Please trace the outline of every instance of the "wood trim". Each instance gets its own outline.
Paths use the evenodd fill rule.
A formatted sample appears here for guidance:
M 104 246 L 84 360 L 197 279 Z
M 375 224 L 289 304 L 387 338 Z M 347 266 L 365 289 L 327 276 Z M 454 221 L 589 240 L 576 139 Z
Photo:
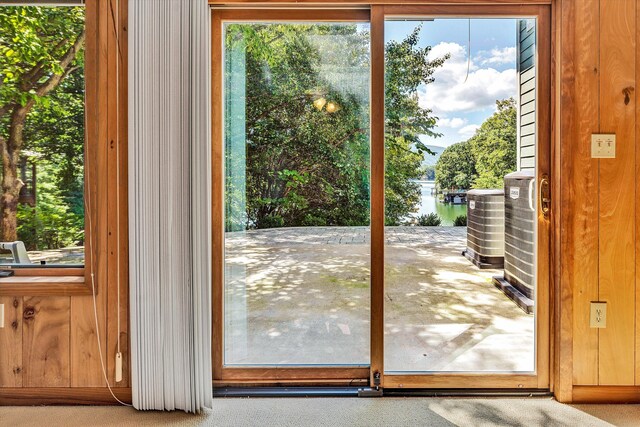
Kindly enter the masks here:
M 211 10 L 211 80 L 211 129 L 212 133 L 211 140 L 212 155 L 211 182 L 212 244 L 212 292 L 213 320 L 212 335 L 213 349 L 212 354 L 214 379 L 221 379 L 224 360 L 224 238 L 224 157 L 223 129 L 224 125 L 223 114 L 224 103 L 222 63 L 223 59 L 222 46 L 222 22 L 220 13 Z
M 557 215 L 553 205 L 550 215 L 546 217 L 542 214 L 538 203 L 537 253 L 536 258 L 537 268 L 536 281 L 536 372 L 538 379 L 536 388 L 547 389 L 550 385 L 550 343 L 551 339 L 550 322 L 550 306 L 551 302 L 550 293 L 554 270 L 552 269 L 553 233 L 552 224 Z M 551 121 L 551 104 L 552 100 L 551 85 L 552 79 L 551 56 L 551 7 L 539 6 L 536 14 L 537 20 L 537 46 L 536 83 L 537 145 L 537 183 L 541 182 L 543 176 L 549 176 L 552 182 L 557 171 L 552 168 L 555 152 L 552 142 Z
M 637 144 L 640 144 L 640 99 L 637 93 L 640 89 L 637 85 L 640 80 L 640 31 L 637 30 L 640 25 L 640 2 L 636 2 L 636 44 L 635 71 L 636 91 L 632 94 L 635 99 L 636 107 L 635 122 L 636 120 L 635 139 L 636 144 L 635 153 L 636 175 L 635 198 L 636 202 L 635 209 L 635 252 L 636 256 L 635 273 L 635 284 L 636 288 L 635 297 L 635 332 L 636 336 L 635 343 L 635 386 L 640 385 L 640 286 L 640 149 Z
M 213 380 L 213 388 L 230 387 L 274 387 L 289 386 L 321 387 L 332 386 L 336 387 L 340 386 L 344 387 L 367 386 L 369 382 L 368 378 L 364 379 L 360 379 L 342 378 L 344 379 L 304 380 L 286 379 L 281 381 L 275 380 L 233 380 L 229 381 L 219 380 Z
M 118 405 L 107 388 L 64 388 L 0 388 L 0 406 L 23 406 L 46 405 Z M 118 399 L 126 403 L 131 403 L 132 399 L 131 388 L 114 388 L 113 392 Z
M 85 24 L 86 28 L 85 51 L 85 141 L 84 152 L 85 168 L 84 185 L 85 231 L 85 277 L 88 284 L 91 277 L 92 270 L 96 268 L 88 261 L 93 249 L 89 238 L 89 224 L 86 206 L 88 200 L 93 204 L 93 200 L 86 199 L 90 191 L 96 192 L 90 185 L 95 185 L 96 176 L 95 171 L 96 160 L 94 152 L 98 141 L 98 123 L 106 120 L 106 115 L 99 108 L 100 99 L 99 97 L 101 84 L 98 79 L 100 69 L 103 64 L 99 51 L 98 43 L 100 38 L 99 29 L 99 9 L 96 1 L 85 5 Z M 91 218 L 92 223 L 95 218 Z
M 551 149 L 551 194 L 559 194 L 560 188 L 560 140 L 558 132 L 558 124 L 557 115 L 559 111 L 558 104 L 559 97 L 556 91 L 559 87 L 559 79 L 558 65 L 560 36 L 557 25 L 558 3 L 554 2 L 551 6 L 551 14 L 549 18 L 550 34 L 551 32 L 549 64 L 551 77 L 549 94 L 550 118 L 549 129 Z M 551 219 L 551 224 L 549 252 L 549 305 L 547 314 L 549 321 L 549 355 L 548 359 L 549 367 L 549 390 L 553 392 L 555 381 L 555 354 L 556 300 L 556 288 L 558 281 L 560 247 L 559 243 L 560 221 L 560 213 L 561 205 L 557 197 L 552 197 L 551 206 L 552 211 L 556 213 Z
M 291 0 L 287 1 L 277 0 L 208 0 L 209 5 L 249 5 L 253 7 L 258 6 L 276 6 L 287 5 L 326 6 L 371 5 L 409 5 L 413 4 L 424 5 L 436 5 L 440 6 L 447 5 L 511 5 L 515 4 L 550 5 L 553 0 L 454 0 L 349 0 L 344 2 L 337 0 Z
M 539 159 L 539 172 L 551 172 L 551 71 L 551 7 L 534 4 L 516 5 L 510 1 L 497 6 L 494 2 L 474 2 L 474 5 L 462 7 L 459 2 L 453 2 L 444 7 L 440 1 L 437 5 L 405 6 L 375 6 L 375 2 L 369 4 L 374 4 L 371 11 L 372 56 L 371 153 L 371 186 L 372 296 L 371 309 L 373 313 L 371 335 L 371 375 L 376 371 L 383 373 L 384 361 L 384 251 L 384 195 L 372 190 L 384 187 L 384 20 L 386 16 L 428 15 L 435 16 L 532 16 L 539 19 L 539 38 L 545 46 L 539 51 L 539 65 L 545 72 L 538 90 L 539 99 L 546 104 L 540 111 L 540 140 L 549 146 L 549 152 Z M 214 319 L 213 338 L 213 376 L 216 384 L 228 384 L 237 380 L 250 381 L 259 377 L 261 382 L 268 382 L 274 379 L 269 375 L 275 375 L 282 380 L 297 380 L 302 369 L 294 372 L 279 368 L 255 368 L 250 372 L 223 366 L 223 244 L 223 181 L 222 110 L 223 106 L 221 37 L 222 21 L 302 19 L 307 20 L 323 20 L 324 13 L 356 16 L 363 11 L 350 10 L 316 11 L 311 15 L 308 10 L 231 10 L 213 9 L 212 14 L 212 62 L 213 194 L 213 315 Z M 386 387 L 418 387 L 433 388 L 452 387 L 475 388 L 548 388 L 550 383 L 550 332 L 549 311 L 551 274 L 555 271 L 548 264 L 539 272 L 546 277 L 539 284 L 539 288 L 547 287 L 539 292 L 538 315 L 538 346 L 537 375 L 452 374 L 391 375 L 381 383 Z M 542 225 L 538 235 L 546 233 L 538 243 L 550 250 L 540 251 L 550 258 L 551 242 L 549 234 L 552 230 L 551 221 L 541 220 Z M 317 372 L 307 370 L 307 374 L 331 375 L 331 368 L 318 368 Z M 376 95 L 376 89 L 383 92 Z M 381 62 L 382 68 L 376 67 Z
M 557 92 L 558 112 L 556 117 L 559 140 L 565 142 L 561 146 L 560 160 L 561 166 L 555 177 L 560 179 L 559 189 L 554 193 L 560 196 L 555 198 L 557 202 L 565 195 L 561 189 L 567 184 L 578 180 L 574 175 L 571 159 L 569 143 L 573 140 L 572 135 L 577 124 L 573 112 L 575 87 L 573 83 L 576 76 L 575 61 L 575 3 L 571 0 L 562 0 L 558 7 L 559 11 L 556 22 L 556 28 L 560 32 L 559 41 L 559 63 Z M 572 398 L 573 370 L 573 311 L 572 272 L 568 265 L 559 270 L 560 277 L 555 290 L 555 351 L 554 356 L 555 362 L 554 395 L 561 402 L 570 402 Z M 565 204 L 562 204 L 559 211 L 560 226 L 555 240 L 559 240 L 560 249 L 558 262 L 562 263 L 567 255 L 563 252 L 572 245 L 571 236 L 573 228 L 567 212 Z
M 572 392 L 572 403 L 640 403 L 640 387 L 636 386 L 574 386 Z
M 533 374 L 529 375 L 513 374 L 484 374 L 480 373 L 468 374 L 435 373 L 415 374 L 393 374 L 387 372 L 384 377 L 383 388 L 399 388 L 409 389 L 422 388 L 429 389 L 436 388 L 441 389 L 445 388 L 482 389 L 498 388 L 511 389 L 539 389 L 537 375 Z
M 24 276 L 30 277 L 37 276 L 85 276 L 85 268 L 18 268 L 2 267 L 0 269 L 5 270 L 11 270 L 15 273 L 13 277 Z
M 384 6 L 373 6 L 371 13 L 371 72 L 370 114 L 371 176 L 370 214 L 371 218 L 371 282 L 370 361 L 371 365 L 370 384 L 374 384 L 373 376 L 376 372 L 380 374 L 382 380 L 384 373 L 384 312 L 385 260 L 384 254 L 385 244 L 385 201 L 384 196 L 385 174 L 385 45 L 384 31 L 385 23 Z
M 418 16 L 459 18 L 476 17 L 535 17 L 540 16 L 543 11 L 549 9 L 550 1 L 546 6 L 528 2 L 508 2 L 501 4 L 495 2 L 485 3 L 461 2 L 457 4 L 431 4 L 409 5 L 393 5 L 385 6 L 385 18 Z
M 551 194 L 559 195 L 561 187 L 561 154 L 559 121 L 560 103 L 560 97 L 558 91 L 560 87 L 560 66 L 559 57 L 561 44 L 560 29 L 560 6 L 559 2 L 553 2 L 551 9 L 550 25 L 551 29 L 551 61 L 550 65 L 551 71 L 550 105 L 551 109 L 550 126 L 551 150 L 551 169 L 553 173 L 551 177 Z M 549 310 L 548 314 L 549 322 L 549 389 L 553 392 L 556 386 L 557 362 L 555 354 L 557 335 L 557 304 L 559 280 L 561 247 L 560 245 L 561 197 L 552 197 L 552 211 L 556 213 L 552 218 L 551 227 L 549 290 Z
M 91 287 L 85 283 L 85 278 L 80 276 L 15 276 L 7 278 L 0 278 L 0 296 L 58 296 L 89 295 L 92 293 Z
M 258 381 L 287 380 L 306 381 L 356 379 L 368 379 L 370 370 L 369 367 L 311 367 L 302 366 L 298 367 L 224 367 L 222 373 L 220 380 L 227 381 Z
M 538 218 L 538 257 L 536 319 L 537 323 L 536 344 L 536 374 L 529 375 L 505 374 L 498 375 L 477 373 L 469 374 L 428 373 L 416 375 L 397 375 L 387 373 L 383 383 L 384 387 L 427 388 L 521 388 L 548 389 L 551 383 L 551 336 L 550 321 L 551 287 L 556 269 L 551 265 L 553 248 L 552 241 L 553 234 L 552 222 L 558 219 L 553 206 L 550 218 L 545 218 L 540 212 Z M 552 100 L 552 64 L 551 60 L 552 36 L 551 6 L 527 5 L 507 6 L 503 5 L 481 6 L 476 5 L 464 6 L 424 6 L 384 6 L 385 16 L 442 16 L 449 17 L 480 16 L 508 17 L 512 16 L 535 17 L 537 21 L 538 46 L 537 67 L 537 106 L 538 144 L 537 163 L 538 183 L 542 175 L 553 176 L 552 162 L 558 159 L 557 150 L 553 145 L 551 106 Z
M 369 10 L 318 10 L 311 14 L 303 10 L 226 10 L 212 9 L 212 16 L 212 173 L 212 288 L 213 308 L 212 349 L 213 379 L 219 383 L 228 384 L 239 380 L 272 379 L 297 381 L 301 379 L 323 379 L 340 381 L 346 378 L 367 378 L 370 372 L 369 368 L 337 368 L 331 367 L 313 368 L 309 367 L 291 368 L 237 368 L 224 366 L 224 333 L 223 329 L 224 315 L 224 168 L 223 123 L 224 93 L 222 65 L 223 61 L 222 42 L 222 22 L 227 21 L 241 21 L 245 20 L 258 21 L 318 21 L 322 22 L 333 21 L 356 22 L 369 20 Z M 382 202 L 382 226 L 383 228 L 384 206 Z M 384 163 L 382 158 L 382 179 L 384 176 Z M 381 104 L 384 109 L 384 93 Z M 382 354 L 381 346 L 377 353 Z
M 116 182 L 119 164 L 120 177 L 116 195 L 110 195 L 110 211 L 117 214 L 109 216 L 108 251 L 109 255 L 108 274 L 113 279 L 113 285 L 107 287 L 107 307 L 111 310 L 107 314 L 107 326 L 107 354 L 117 354 L 117 338 L 120 337 L 121 350 L 123 361 L 123 373 L 121 382 L 115 384 L 115 357 L 107 357 L 107 366 L 108 376 L 116 387 L 130 387 L 130 351 L 128 327 L 129 315 L 128 293 L 129 289 L 128 214 L 128 34 L 128 0 L 111 0 L 110 8 L 115 12 L 110 17 L 110 32 L 114 39 L 110 49 L 115 51 L 114 61 L 117 62 L 118 79 L 110 79 L 112 86 L 112 93 L 118 93 L 118 97 L 112 108 L 112 117 L 118 117 L 117 123 L 119 154 L 114 145 L 110 145 L 110 161 L 109 170 L 115 178 L 110 178 L 110 182 Z M 120 314 L 120 326 L 114 317 Z M 120 312 L 118 313 L 118 297 L 120 297 Z M 110 64 L 115 75 L 115 64 Z M 118 243 L 118 231 L 121 237 Z M 118 261 L 121 265 L 118 272 Z
M 212 54 L 211 58 L 212 82 L 211 88 L 212 110 L 212 307 L 213 311 L 212 338 L 213 347 L 212 352 L 213 379 L 222 379 L 222 374 L 224 351 L 224 337 L 223 333 L 224 307 L 224 200 L 223 119 L 224 102 L 223 97 L 223 84 L 222 23 L 220 13 L 212 10 Z
M 262 10 L 248 9 L 222 10 L 218 9 L 213 12 L 221 22 L 234 21 L 238 21 L 265 22 L 274 21 L 341 22 L 368 22 L 370 18 L 369 10 L 365 9 L 321 9 L 312 11 L 301 9 L 266 9 Z

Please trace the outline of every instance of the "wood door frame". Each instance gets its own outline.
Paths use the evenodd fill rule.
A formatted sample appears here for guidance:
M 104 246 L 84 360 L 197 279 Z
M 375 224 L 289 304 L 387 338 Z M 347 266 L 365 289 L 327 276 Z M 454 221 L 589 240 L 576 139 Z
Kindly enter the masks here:
M 543 216 L 538 205 L 536 314 L 536 371 L 532 373 L 458 373 L 454 372 L 386 373 L 380 369 L 382 388 L 452 388 L 485 389 L 497 388 L 510 389 L 549 389 L 551 385 L 550 371 L 551 359 L 550 349 L 551 345 L 550 291 L 553 281 L 551 263 L 552 221 L 553 213 L 548 217 Z M 535 18 L 537 23 L 536 90 L 537 127 L 536 182 L 544 175 L 553 176 L 551 166 L 552 148 L 555 142 L 552 138 L 551 125 L 551 104 L 552 100 L 551 81 L 551 51 L 552 41 L 550 5 L 511 4 L 493 5 L 406 5 L 372 6 L 372 17 L 381 13 L 384 18 L 477 18 Z M 384 312 L 384 307 L 372 305 L 371 312 Z M 379 365 L 377 361 L 372 360 L 372 366 Z M 372 60 L 372 66 L 375 70 L 376 65 Z M 374 12 L 379 8 L 382 12 Z
M 548 389 L 551 385 L 550 370 L 551 364 L 550 293 L 555 269 L 551 267 L 555 245 L 551 247 L 553 227 L 552 220 L 538 216 L 538 280 L 536 308 L 536 372 L 531 374 L 438 373 L 400 374 L 384 374 L 384 123 L 384 22 L 387 17 L 532 17 L 537 19 L 537 98 L 538 151 L 536 160 L 538 177 L 544 174 L 554 177 L 551 166 L 557 142 L 551 132 L 552 73 L 551 52 L 551 4 L 531 4 L 413 5 L 376 5 L 372 1 L 369 9 L 313 9 L 313 13 L 302 7 L 294 9 L 212 9 L 212 217 L 213 317 L 212 340 L 213 382 L 215 386 L 245 385 L 356 385 L 373 384 L 373 375 L 377 372 L 381 374 L 381 386 L 388 388 L 470 388 Z M 223 292 L 224 282 L 224 227 L 223 108 L 222 25 L 224 21 L 248 21 L 257 22 L 282 21 L 311 21 L 371 22 L 371 123 L 370 132 L 371 154 L 371 354 L 370 365 L 313 367 L 305 366 L 261 367 L 227 367 L 223 366 L 224 348 L 223 324 L 224 320 Z M 549 251 L 541 251 L 545 246 Z
M 213 386 L 304 385 L 367 385 L 370 371 L 370 364 L 350 366 L 331 366 L 321 367 L 304 365 L 296 366 L 224 366 L 224 204 L 224 166 L 223 117 L 224 101 L 222 59 L 223 61 L 223 47 L 222 34 L 224 22 L 280 22 L 284 21 L 297 22 L 369 22 L 370 10 L 361 8 L 343 9 L 313 9 L 313 11 L 302 9 L 212 9 L 212 94 L 212 243 L 212 280 L 213 316 L 212 340 Z

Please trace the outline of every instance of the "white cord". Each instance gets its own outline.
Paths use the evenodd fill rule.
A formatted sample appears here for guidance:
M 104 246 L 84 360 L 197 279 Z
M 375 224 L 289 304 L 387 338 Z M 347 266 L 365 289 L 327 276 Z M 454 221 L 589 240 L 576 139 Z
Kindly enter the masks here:
M 102 371 L 107 387 L 113 398 L 122 405 L 131 407 L 133 405 L 123 402 L 115 396 L 109 382 L 103 356 L 100 335 L 100 329 L 98 319 L 96 290 L 94 272 L 94 257 L 93 253 L 94 249 L 92 236 L 93 232 L 91 217 L 90 203 L 91 193 L 90 178 L 90 173 L 86 174 L 87 186 L 87 194 L 85 198 L 85 215 L 88 219 L 88 229 L 89 245 L 90 249 L 89 254 L 89 264 L 91 272 L 91 280 L 95 326 L 96 335 Z
M 107 374 L 102 353 L 100 338 L 98 319 L 95 286 L 94 278 L 94 274 L 92 271 L 91 276 L 93 299 L 94 314 L 96 330 L 96 335 L 97 339 L 101 365 L 104 378 L 108 389 L 114 399 L 120 404 L 125 406 L 132 407 L 133 405 L 123 402 L 117 398 L 112 389 L 108 380 Z
M 120 157 L 119 153 L 120 143 L 119 137 L 120 133 L 119 120 L 119 110 L 116 114 L 116 173 L 117 195 L 116 199 L 117 225 L 116 231 L 117 233 L 117 316 L 117 352 L 121 358 L 120 335 L 121 328 L 120 307 L 120 248 L 120 206 Z M 117 30 L 115 17 L 113 17 L 114 25 L 114 31 L 118 48 L 118 58 L 116 61 L 116 105 L 119 109 L 120 103 L 119 95 L 120 91 L 119 78 L 121 53 L 120 48 L 119 32 Z M 119 0 L 116 0 L 116 9 L 119 16 Z

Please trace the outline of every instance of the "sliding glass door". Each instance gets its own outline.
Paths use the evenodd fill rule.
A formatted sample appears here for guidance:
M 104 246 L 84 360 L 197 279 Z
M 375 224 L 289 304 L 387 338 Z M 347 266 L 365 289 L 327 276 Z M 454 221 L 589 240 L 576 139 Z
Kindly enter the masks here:
M 550 216 L 546 205 L 550 168 L 550 49 L 549 8 L 540 6 L 478 6 L 472 7 L 444 6 L 373 6 L 369 9 L 213 10 L 213 210 L 214 380 L 215 384 L 366 385 L 388 388 L 546 388 L 549 384 L 549 258 Z
M 297 21 L 283 12 L 278 19 L 234 19 L 221 23 L 222 65 L 222 139 L 221 154 L 224 166 L 223 278 L 222 367 L 232 373 L 234 368 L 298 368 L 298 376 L 307 367 L 361 368 L 364 375 L 370 359 L 370 149 L 369 126 L 370 55 L 368 23 L 335 18 Z
M 409 12 L 400 6 L 385 8 L 385 172 L 384 367 L 382 384 L 386 387 L 453 388 L 543 388 L 548 385 L 549 247 L 549 218 L 540 205 L 540 185 L 544 187 L 549 169 L 549 139 L 548 13 L 536 6 L 513 15 L 498 8 L 477 8 L 477 14 L 461 7 L 415 7 Z

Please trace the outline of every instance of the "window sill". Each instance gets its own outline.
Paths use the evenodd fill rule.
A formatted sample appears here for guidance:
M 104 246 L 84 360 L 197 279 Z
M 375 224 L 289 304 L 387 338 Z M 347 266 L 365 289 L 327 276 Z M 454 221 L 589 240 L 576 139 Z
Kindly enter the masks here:
M 84 276 L 27 276 L 18 275 L 9 277 L 0 278 L 0 296 L 59 296 L 90 295 L 92 292 L 91 287 L 86 283 Z

